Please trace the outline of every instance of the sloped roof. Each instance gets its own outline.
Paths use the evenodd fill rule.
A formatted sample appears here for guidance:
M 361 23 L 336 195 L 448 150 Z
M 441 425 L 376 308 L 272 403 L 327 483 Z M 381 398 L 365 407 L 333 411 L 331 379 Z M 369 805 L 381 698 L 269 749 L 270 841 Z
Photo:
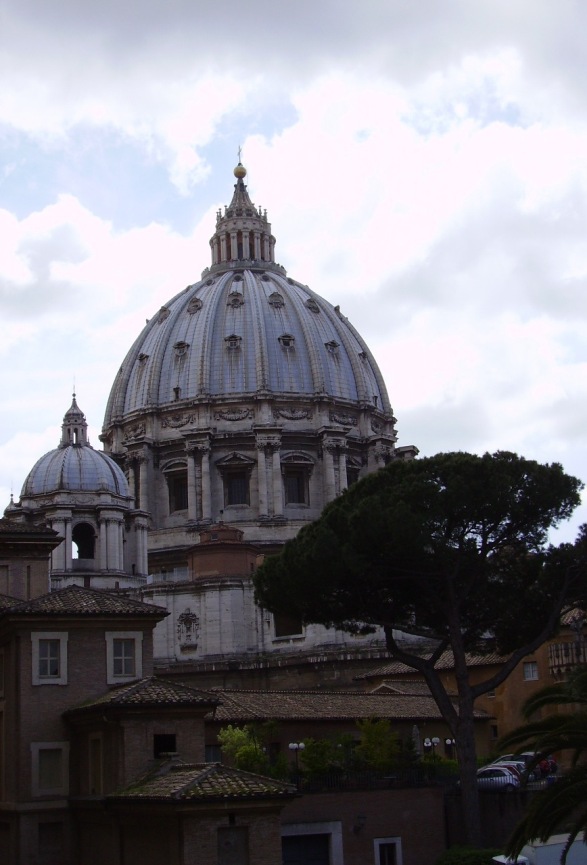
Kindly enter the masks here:
M 8 595 L 0 594 L 0 611 L 4 611 L 10 609 L 16 605 L 20 604 L 22 601 L 22 599 L 18 599 Z
M 371 693 L 386 693 L 384 692 L 399 694 L 417 696 L 415 695 L 431 697 L 431 693 L 429 687 L 425 681 L 413 681 L 401 679 L 397 680 L 389 679 L 382 682 L 375 687 Z M 456 692 L 448 691 L 450 696 L 456 696 Z
M 152 676 L 110 690 L 98 698 L 68 710 L 65 714 L 70 715 L 93 710 L 97 707 L 103 708 L 110 707 L 130 708 L 175 707 L 208 707 L 215 706 L 219 699 L 217 695 L 210 692 L 195 689 L 178 683 L 172 682 Z
M 219 763 L 206 763 L 190 764 L 174 761 L 156 772 L 146 776 L 123 790 L 108 796 L 108 800 L 177 801 L 185 802 L 240 801 L 266 799 L 287 799 L 297 794 L 295 788 L 287 783 L 228 767 Z
M 378 693 L 306 691 L 243 691 L 214 689 L 221 700 L 213 719 L 224 723 L 261 721 L 266 719 L 295 721 L 358 720 L 369 717 L 386 718 L 393 720 L 442 719 L 441 713 L 431 696 L 385 692 Z M 481 719 L 488 717 L 486 713 L 478 711 L 475 716 Z
M 77 585 L 73 585 L 56 591 L 51 592 L 32 600 L 19 602 L 10 608 L 10 615 L 26 615 L 55 616 L 72 615 L 85 617 L 102 616 L 134 616 L 154 618 L 162 618 L 168 614 L 163 608 L 131 599 L 125 596 L 114 595 L 105 591 L 84 588 Z
M 370 671 L 360 674 L 355 677 L 356 680 L 385 677 L 390 677 L 408 673 L 412 675 L 418 675 L 417 671 L 403 663 L 398 661 L 391 661 Z M 466 662 L 468 667 L 481 666 L 490 666 L 503 664 L 508 658 L 495 653 L 490 653 L 486 655 L 482 655 L 466 654 Z M 454 657 L 452 651 L 447 651 L 442 653 L 435 665 L 435 670 L 450 670 L 454 668 Z

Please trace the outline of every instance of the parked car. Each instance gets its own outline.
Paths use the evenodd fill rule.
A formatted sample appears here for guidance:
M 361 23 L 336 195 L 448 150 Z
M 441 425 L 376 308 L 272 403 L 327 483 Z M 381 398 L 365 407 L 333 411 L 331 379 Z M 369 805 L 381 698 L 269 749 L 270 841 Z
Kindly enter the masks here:
M 528 767 L 534 760 L 535 756 L 535 752 L 525 752 L 518 754 L 509 754 L 503 755 L 493 762 L 500 765 L 513 761 L 521 766 L 522 775 L 526 771 Z M 557 773 L 558 765 L 555 760 L 551 757 L 537 764 L 528 775 L 528 780 L 538 780 L 552 774 Z
M 477 771 L 477 785 L 480 790 L 491 790 L 509 792 L 513 791 L 519 788 L 521 784 L 519 777 L 511 770 L 504 766 L 500 766 L 493 764 L 482 768 Z

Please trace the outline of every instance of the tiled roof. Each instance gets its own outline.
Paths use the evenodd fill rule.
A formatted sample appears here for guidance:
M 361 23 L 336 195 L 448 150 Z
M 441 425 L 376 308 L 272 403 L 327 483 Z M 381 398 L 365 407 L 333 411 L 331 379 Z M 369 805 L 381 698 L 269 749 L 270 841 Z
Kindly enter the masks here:
M 387 677 L 408 673 L 412 675 L 418 675 L 418 672 L 412 668 L 398 661 L 391 661 L 388 663 L 378 667 L 368 672 L 357 675 L 356 680 L 365 679 Z M 495 653 L 491 653 L 486 655 L 480 655 L 466 654 L 466 660 L 467 666 L 489 666 L 502 664 L 508 659 Z M 435 670 L 452 670 L 454 667 L 454 659 L 452 651 L 445 651 L 439 658 L 435 665 Z
M 49 615 L 102 616 L 142 616 L 152 618 L 163 618 L 167 613 L 163 608 L 131 599 L 120 595 L 114 595 L 104 591 L 84 588 L 76 585 L 72 585 L 63 589 L 58 590 L 29 601 L 22 601 L 10 609 L 12 615 Z
M 401 679 L 397 680 L 389 679 L 382 682 L 373 689 L 372 693 L 391 693 L 416 696 L 426 696 L 430 697 L 431 693 L 429 687 L 425 681 L 413 681 Z M 453 696 L 457 693 L 455 692 L 448 692 Z
M 22 599 L 18 599 L 7 595 L 0 594 L 0 611 L 7 610 L 22 602 Z
M 583 609 L 576 607 L 564 612 L 561 616 L 561 625 L 570 626 L 584 622 L 586 617 Z
M 295 788 L 286 783 L 251 773 L 241 771 L 216 763 L 187 764 L 175 761 L 156 773 L 145 777 L 124 790 L 109 796 L 111 800 L 129 799 L 144 800 L 174 800 L 184 802 L 232 801 L 257 799 L 285 799 L 293 797 L 296 793 Z
M 58 533 L 49 527 L 44 525 L 35 525 L 30 523 L 4 518 L 0 518 L 0 541 L 4 536 L 15 535 L 13 534 L 47 539 L 52 540 L 58 537 Z
M 217 689 L 220 702 L 213 719 L 224 723 L 261 721 L 266 719 L 299 721 L 356 720 L 373 717 L 395 720 L 442 719 L 441 714 L 432 697 L 428 696 L 385 692 L 374 693 L 352 692 L 300 691 L 231 691 Z M 476 712 L 478 718 L 488 717 L 484 712 Z
M 195 689 L 181 684 L 167 681 L 154 676 L 128 684 L 113 689 L 96 699 L 67 711 L 68 715 L 91 710 L 97 707 L 103 708 L 108 707 L 181 707 L 200 707 L 209 708 L 216 705 L 218 701 L 218 696 L 212 693 Z

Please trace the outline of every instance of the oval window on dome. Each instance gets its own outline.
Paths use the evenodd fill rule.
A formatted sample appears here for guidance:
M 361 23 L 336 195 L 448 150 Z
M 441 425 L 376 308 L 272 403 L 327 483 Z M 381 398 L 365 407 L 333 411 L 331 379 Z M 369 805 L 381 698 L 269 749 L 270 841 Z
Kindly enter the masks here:
M 284 334 L 280 336 L 279 335 L 278 340 L 282 346 L 282 347 L 287 348 L 294 348 L 295 339 L 293 335 L 289 334 Z
M 242 341 L 242 337 L 238 335 L 232 334 L 224 338 L 227 349 L 231 350 L 235 350 L 240 348 Z
M 285 304 L 283 296 L 278 292 L 273 292 L 268 298 L 268 302 L 272 307 L 277 308 L 282 308 Z
M 203 305 L 202 300 L 198 297 L 193 297 L 189 302 L 187 306 L 187 310 L 186 310 L 188 314 L 193 314 L 201 310 Z
M 308 298 L 305 302 L 305 306 L 311 311 L 315 313 L 320 313 L 321 311 L 319 306 L 317 302 L 312 298 Z
M 238 308 L 244 304 L 244 300 L 243 295 L 239 292 L 230 292 L 227 304 L 233 308 Z

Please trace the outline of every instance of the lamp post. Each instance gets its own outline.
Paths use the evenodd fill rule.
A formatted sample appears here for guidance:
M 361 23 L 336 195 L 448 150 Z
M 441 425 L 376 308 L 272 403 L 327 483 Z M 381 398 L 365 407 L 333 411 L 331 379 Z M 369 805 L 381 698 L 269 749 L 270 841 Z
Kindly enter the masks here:
M 295 765 L 296 783 L 299 788 L 299 752 L 305 749 L 305 742 L 289 742 L 289 750 L 295 754 Z
M 290 751 L 291 751 L 295 754 L 295 758 L 296 772 L 299 768 L 299 752 L 305 749 L 305 742 L 290 742 L 288 747 Z

